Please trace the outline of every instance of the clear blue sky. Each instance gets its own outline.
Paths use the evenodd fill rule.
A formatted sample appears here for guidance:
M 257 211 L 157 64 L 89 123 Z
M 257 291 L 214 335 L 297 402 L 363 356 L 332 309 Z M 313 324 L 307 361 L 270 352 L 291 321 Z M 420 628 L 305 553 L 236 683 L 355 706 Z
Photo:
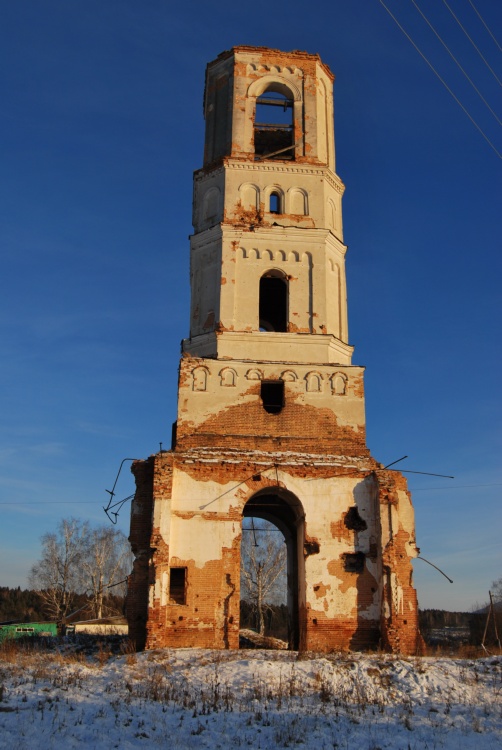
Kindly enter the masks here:
M 421 553 L 454 579 L 453 585 L 420 560 L 414 563 L 420 606 L 462 610 L 486 599 L 490 582 L 502 575 L 500 290 L 501 278 L 501 160 L 376 0 L 323 0 L 316 4 L 255 1 L 252 5 L 228 1 L 171 3 L 166 0 L 19 0 L 3 3 L 0 11 L 1 129 L 0 211 L 1 285 L 0 585 L 27 586 L 26 574 L 40 552 L 39 536 L 69 514 L 104 524 L 103 508 L 122 457 L 146 457 L 168 443 L 175 415 L 179 343 L 188 331 L 192 172 L 202 164 L 204 122 L 202 112 L 205 64 L 233 45 L 248 44 L 318 52 L 335 74 L 336 170 L 346 184 L 344 223 L 348 265 L 350 342 L 355 346 L 354 364 L 366 365 L 368 447 L 385 464 L 408 454 L 400 468 L 454 475 L 454 480 L 410 474 Z M 496 149 L 502 153 L 501 126 L 466 81 L 409 0 L 387 0 L 387 4 L 458 96 Z M 420 5 L 501 120 L 500 86 L 441 2 L 420 0 Z M 466 0 L 448 0 L 498 78 L 502 80 L 502 55 Z M 502 43 L 502 6 L 490 0 L 473 0 L 492 32 Z M 120 498 L 134 491 L 128 466 L 116 488 Z M 120 528 L 127 532 L 129 505 L 120 516 Z

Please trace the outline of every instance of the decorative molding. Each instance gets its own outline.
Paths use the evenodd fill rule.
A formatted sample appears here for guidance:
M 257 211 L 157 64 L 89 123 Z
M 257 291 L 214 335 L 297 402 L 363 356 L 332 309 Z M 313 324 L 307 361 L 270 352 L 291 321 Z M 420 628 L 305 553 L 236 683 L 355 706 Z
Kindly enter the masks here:
M 314 371 L 310 371 L 305 375 L 306 387 L 307 392 L 322 392 L 323 376 L 318 372 Z
M 288 66 L 281 67 L 277 65 L 266 65 L 262 64 L 248 63 L 246 67 L 246 73 L 248 76 L 258 73 L 287 74 L 296 76 L 302 78 L 304 73 L 301 69 Z
M 294 382 L 298 380 L 298 377 L 296 373 L 292 370 L 286 370 L 281 373 L 281 379 L 286 382 Z
M 342 396 L 346 394 L 348 379 L 345 374 L 340 372 L 336 372 L 330 376 L 331 387 L 333 395 L 338 395 Z
M 274 261 L 275 262 L 283 263 L 292 262 L 296 263 L 300 262 L 300 258 L 299 253 L 295 251 L 290 251 L 287 256 L 285 251 L 281 249 L 277 250 L 273 250 L 266 248 L 260 251 L 258 248 L 249 248 L 241 247 L 242 259 L 260 260 L 267 263 Z M 307 252 L 302 255 L 301 262 L 305 261 L 309 263 L 311 259 L 311 254 Z
M 236 161 L 227 156 L 224 168 L 240 170 L 270 172 L 309 175 L 322 175 L 334 190 L 342 196 L 345 190 L 345 186 L 341 179 L 327 167 L 324 165 L 315 166 L 311 165 L 307 166 L 291 163 L 285 165 L 277 163 L 271 164 L 267 162 Z
M 260 381 L 262 380 L 264 376 L 262 371 L 258 369 L 250 369 L 246 372 L 245 376 L 247 380 L 256 381 Z
M 226 387 L 235 387 L 237 383 L 237 379 L 238 377 L 237 373 L 234 369 L 229 367 L 226 367 L 219 371 L 220 381 L 220 385 Z
M 192 391 L 207 391 L 207 380 L 210 373 L 208 368 L 204 366 L 197 366 L 191 371 L 192 377 Z

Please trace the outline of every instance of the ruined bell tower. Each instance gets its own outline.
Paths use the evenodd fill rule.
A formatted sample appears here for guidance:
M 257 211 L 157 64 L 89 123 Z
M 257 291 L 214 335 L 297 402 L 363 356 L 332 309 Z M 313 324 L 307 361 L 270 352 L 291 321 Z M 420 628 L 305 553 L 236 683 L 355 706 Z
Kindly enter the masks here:
M 184 340 L 179 376 L 177 420 L 171 449 L 132 464 L 138 488 L 132 505 L 130 538 L 135 558 L 127 602 L 130 633 L 138 647 L 182 647 L 239 648 L 240 550 L 243 517 L 258 517 L 273 522 L 286 539 L 290 648 L 321 651 L 379 646 L 413 654 L 419 641 L 417 598 L 412 583 L 411 559 L 416 556 L 413 510 L 405 479 L 399 472 L 386 470 L 370 456 L 365 437 L 363 368 L 352 364 L 353 349 L 348 340 L 346 278 L 341 206 L 344 185 L 336 173 L 333 124 L 333 74 L 317 55 L 241 45 L 223 53 L 207 66 L 204 108 L 206 124 L 204 166 L 194 174 L 193 229 L 190 246 L 191 305 L 189 338 Z

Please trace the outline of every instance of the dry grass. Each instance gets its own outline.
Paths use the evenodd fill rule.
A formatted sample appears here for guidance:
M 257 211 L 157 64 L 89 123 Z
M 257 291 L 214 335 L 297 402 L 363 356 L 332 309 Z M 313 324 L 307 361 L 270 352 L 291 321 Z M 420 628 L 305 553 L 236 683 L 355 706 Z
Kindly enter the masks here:
M 22 690 L 27 698 L 38 690 L 43 697 L 40 704 L 49 711 L 49 701 L 69 700 L 70 688 L 92 692 L 100 684 L 98 674 L 112 660 L 119 657 L 122 668 L 117 671 L 114 665 L 105 675 L 107 700 L 99 710 L 113 712 L 125 721 L 126 714 L 139 705 L 155 704 L 161 712 L 179 710 L 193 720 L 192 735 L 205 733 L 209 714 L 246 714 L 246 726 L 270 727 L 272 722 L 276 745 L 286 747 L 306 740 L 311 729 L 311 720 L 322 722 L 329 716 L 332 722 L 344 721 L 347 726 L 383 721 L 392 715 L 407 732 L 413 732 L 419 722 L 428 722 L 439 743 L 460 703 L 463 717 L 473 732 L 482 732 L 485 718 L 492 721 L 502 690 L 499 661 L 484 660 L 477 662 L 471 653 L 454 667 L 457 680 L 442 686 L 440 697 L 432 686 L 424 698 L 431 704 L 427 714 L 421 700 L 412 699 L 401 687 L 408 676 L 412 682 L 434 667 L 434 660 L 417 657 L 400 658 L 396 655 L 374 654 L 369 662 L 363 662 L 365 679 L 361 679 L 362 657 L 356 653 L 298 654 L 293 652 L 197 651 L 179 661 L 168 649 L 137 656 L 133 643 L 124 640 L 116 657 L 105 643 L 96 642 L 93 650 L 80 651 L 72 643 L 55 641 L 50 645 L 33 641 L 5 641 L 0 647 L 0 702 L 4 699 L 0 711 L 7 710 L 9 691 Z M 253 662 L 248 679 L 236 690 L 230 665 L 234 661 Z M 493 694 L 493 701 L 484 701 L 482 714 L 480 700 L 488 674 Z M 312 671 L 305 662 L 318 659 Z M 266 662 L 274 662 L 274 669 L 267 673 Z M 451 656 L 434 652 L 435 657 Z

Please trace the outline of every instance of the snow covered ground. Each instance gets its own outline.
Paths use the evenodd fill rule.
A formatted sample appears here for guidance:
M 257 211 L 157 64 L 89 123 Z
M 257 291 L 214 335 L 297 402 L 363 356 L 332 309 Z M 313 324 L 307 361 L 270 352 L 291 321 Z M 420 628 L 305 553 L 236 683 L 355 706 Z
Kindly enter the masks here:
M 307 656 L 281 651 L 255 651 L 163 650 L 115 656 L 102 652 L 92 656 L 56 652 L 28 654 L 14 650 L 0 657 L 0 748 L 19 750 L 38 748 L 82 748 L 99 750 L 160 747 L 176 750 L 199 748 L 300 748 L 324 750 L 464 750 L 499 750 L 502 746 L 502 657 L 494 656 L 475 660 L 439 658 L 399 658 L 389 655 L 340 654 Z

